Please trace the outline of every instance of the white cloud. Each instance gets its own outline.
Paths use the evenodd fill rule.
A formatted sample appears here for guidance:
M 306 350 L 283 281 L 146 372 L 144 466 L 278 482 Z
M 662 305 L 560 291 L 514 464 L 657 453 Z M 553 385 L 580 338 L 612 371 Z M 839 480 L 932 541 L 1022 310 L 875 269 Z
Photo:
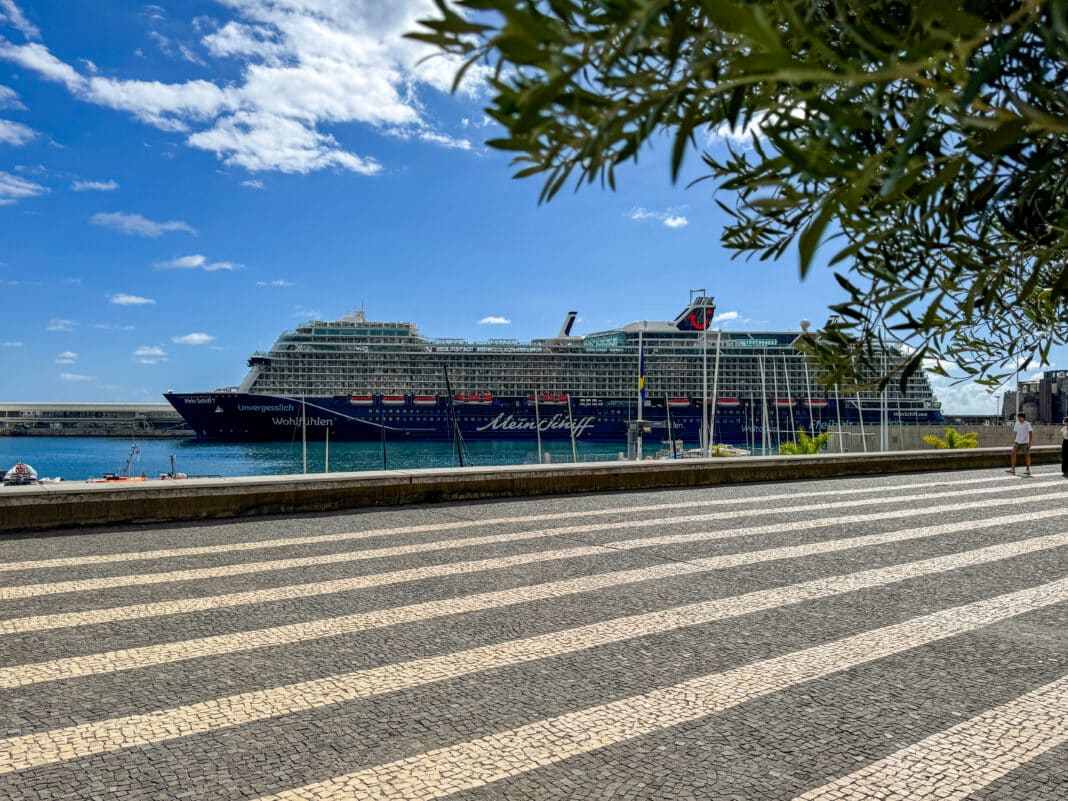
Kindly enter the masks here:
M 153 264 L 154 268 L 159 270 L 182 269 L 202 269 L 207 272 L 222 271 L 230 271 L 243 269 L 243 265 L 225 261 L 217 262 L 209 262 L 206 256 L 198 254 L 184 256 L 165 261 L 158 261 Z
M 318 309 L 312 309 L 304 307 L 296 307 L 291 316 L 304 320 L 317 320 L 322 319 L 322 312 Z
M 48 189 L 35 183 L 28 181 L 0 170 L 0 206 L 11 204 L 23 199 L 40 195 L 48 192 Z
M 136 330 L 136 326 L 127 324 L 123 325 L 101 323 L 90 324 L 91 328 L 99 330 L 118 331 L 128 332 Z
M 724 312 L 714 317 L 713 323 L 733 321 L 738 320 L 740 316 L 738 312 L 734 311 L 730 311 L 728 312 Z
M 203 345 L 214 341 L 215 337 L 205 333 L 195 332 L 186 335 L 178 336 L 172 338 L 173 343 L 186 345 Z
M 32 139 L 36 136 L 36 132 L 24 125 L 11 121 L 0 119 L 0 144 L 22 145 Z
M 943 414 L 1000 414 L 1000 397 L 990 393 L 988 389 L 973 382 L 955 383 L 953 379 L 936 376 L 929 376 L 932 388 L 937 398 L 941 401 Z
M 11 348 L 19 348 L 24 347 L 25 342 L 19 341 L 5 341 L 2 343 L 2 347 Z
M 52 318 L 46 326 L 46 331 L 65 332 L 73 331 L 77 323 L 71 320 L 58 318 Z
M 689 222 L 687 218 L 679 214 L 674 210 L 651 211 L 641 207 L 635 207 L 628 214 L 629 218 L 636 221 L 654 220 L 660 222 L 667 227 L 674 229 L 681 228 L 687 226 Z
M 509 319 L 502 316 L 487 316 L 480 319 L 478 322 L 483 325 L 508 325 L 512 323 Z
M 249 180 L 244 180 L 240 182 L 240 185 L 250 188 L 257 189 L 263 189 L 265 185 L 264 185 L 263 181 L 256 179 L 251 179 Z
M 144 305 L 155 304 L 156 300 L 136 295 L 123 293 L 112 294 L 107 296 L 111 304 L 118 305 Z
M 40 37 L 40 30 L 28 20 L 25 15 L 15 3 L 14 0 L 0 0 L 0 21 L 6 20 L 14 27 L 18 29 L 27 39 L 36 39 Z
M 295 285 L 293 283 L 283 279 L 277 279 L 270 281 L 256 281 L 256 287 L 291 287 Z
M 78 180 L 74 180 L 71 185 L 71 189 L 76 192 L 89 191 L 113 191 L 119 188 L 116 181 L 110 179 L 106 181 Z
M 241 72 L 237 80 L 166 82 L 85 75 L 52 55 L 42 44 L 0 44 L 0 57 L 62 84 L 80 99 L 121 110 L 165 130 L 187 133 L 186 144 L 215 153 L 223 162 L 255 172 L 269 170 L 302 173 L 331 167 L 371 175 L 382 169 L 373 157 L 356 153 L 334 137 L 350 123 L 382 131 L 403 127 L 414 138 L 453 148 L 470 149 L 470 141 L 445 133 L 428 115 L 419 91 L 448 92 L 461 60 L 437 54 L 430 46 L 404 38 L 403 34 L 416 28 L 416 20 L 434 15 L 433 0 L 392 0 L 386 3 L 327 0 L 217 0 L 231 9 L 235 18 L 218 27 L 197 17 L 193 27 L 204 33 L 199 44 L 212 58 L 234 62 Z M 174 56 L 203 64 L 201 54 L 152 30 L 156 42 Z M 490 67 L 478 64 L 470 70 L 459 92 L 475 97 Z
M 22 110 L 26 107 L 20 102 L 18 93 L 9 87 L 0 84 L 0 109 L 12 109 Z
M 57 356 L 53 363 L 60 364 L 74 364 L 78 356 L 77 352 L 66 351 L 57 355 Z
M 95 377 L 91 376 L 64 372 L 59 374 L 60 380 L 75 382 L 86 382 L 95 380 Z
M 182 231 L 195 235 L 196 231 L 189 225 L 182 221 L 155 222 L 135 213 L 114 212 L 110 213 L 98 213 L 89 219 L 92 224 L 111 228 L 127 234 L 153 238 L 157 238 L 167 232 Z
M 157 346 L 139 346 L 133 353 L 133 360 L 137 363 L 149 365 L 156 364 L 167 360 L 167 354 L 163 349 Z

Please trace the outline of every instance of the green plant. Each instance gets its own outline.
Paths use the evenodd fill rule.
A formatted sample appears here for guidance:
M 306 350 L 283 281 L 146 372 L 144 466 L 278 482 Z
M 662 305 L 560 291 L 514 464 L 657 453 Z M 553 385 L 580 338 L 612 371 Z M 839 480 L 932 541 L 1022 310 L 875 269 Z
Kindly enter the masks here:
M 963 434 L 948 426 L 945 431 L 945 439 L 941 438 L 936 435 L 927 435 L 922 438 L 925 443 L 937 449 L 957 449 L 974 448 L 978 447 L 978 436 L 977 432 L 972 432 Z
M 657 147 L 670 151 L 671 178 L 711 179 L 713 200 L 731 218 L 720 228 L 722 244 L 737 255 L 762 261 L 796 253 L 802 277 L 815 265 L 828 264 L 846 297 L 831 307 L 837 319 L 802 344 L 822 366 L 822 383 L 865 385 L 888 370 L 905 376 L 923 366 L 943 375 L 954 365 L 967 376 L 993 388 L 1021 369 L 1019 359 L 1048 362 L 1050 349 L 1068 338 L 1068 0 L 965 0 L 940 3 L 893 0 L 436 0 L 437 15 L 410 35 L 464 62 L 456 80 L 485 78 L 490 95 L 486 112 L 504 131 L 487 145 L 515 155 L 516 176 L 543 180 L 542 200 L 549 200 L 569 183 L 616 187 L 618 168 Z M 684 156 L 708 144 L 700 173 L 682 172 Z M 884 346 L 910 345 L 905 364 L 883 362 Z
M 788 442 L 780 445 L 779 453 L 783 455 L 804 455 L 817 454 L 823 450 L 829 439 L 830 433 L 826 431 L 814 437 L 809 437 L 806 433 L 804 427 L 799 427 L 796 442 Z

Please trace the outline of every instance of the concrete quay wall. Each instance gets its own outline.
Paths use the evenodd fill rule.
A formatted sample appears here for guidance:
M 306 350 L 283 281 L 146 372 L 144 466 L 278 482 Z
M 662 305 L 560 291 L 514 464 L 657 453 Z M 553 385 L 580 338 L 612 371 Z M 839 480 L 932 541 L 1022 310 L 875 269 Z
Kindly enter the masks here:
M 812 456 L 780 456 L 478 468 L 463 468 L 163 481 L 112 485 L 71 483 L 0 489 L 0 532 L 32 531 L 93 525 L 165 522 L 270 514 L 308 513 L 379 506 L 594 492 L 693 487 L 721 484 L 977 468 L 1006 467 L 1009 453 L 1004 447 L 966 450 L 932 450 L 861 454 L 823 454 Z M 1032 453 L 1036 464 L 1059 462 L 1060 446 L 1039 446 Z

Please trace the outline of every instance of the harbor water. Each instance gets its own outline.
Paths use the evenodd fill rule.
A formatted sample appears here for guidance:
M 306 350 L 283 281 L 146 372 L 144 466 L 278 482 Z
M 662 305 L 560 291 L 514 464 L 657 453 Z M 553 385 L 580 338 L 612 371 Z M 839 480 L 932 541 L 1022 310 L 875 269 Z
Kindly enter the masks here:
M 79 481 L 109 473 L 119 473 L 136 445 L 128 473 L 134 475 L 146 474 L 150 479 L 170 470 L 170 456 L 174 454 L 176 470 L 191 476 L 244 476 L 302 474 L 305 461 L 301 442 L 235 443 L 165 439 L 144 439 L 133 442 L 119 438 L 85 437 L 0 437 L 0 473 L 20 461 L 33 466 L 41 477 L 60 477 L 66 481 Z M 384 447 L 376 442 L 331 442 L 329 446 L 329 472 L 455 467 L 459 465 L 455 446 L 445 442 L 390 442 Z M 537 464 L 538 455 L 536 442 L 482 441 L 464 445 L 464 465 L 481 467 L 499 465 Z M 615 461 L 626 451 L 626 443 L 578 443 L 577 449 L 578 462 Z M 326 444 L 321 440 L 307 445 L 307 473 L 326 473 Z M 544 443 L 545 461 L 557 464 L 575 461 L 570 442 Z M 650 456 L 663 446 L 659 442 L 646 444 L 646 454 Z

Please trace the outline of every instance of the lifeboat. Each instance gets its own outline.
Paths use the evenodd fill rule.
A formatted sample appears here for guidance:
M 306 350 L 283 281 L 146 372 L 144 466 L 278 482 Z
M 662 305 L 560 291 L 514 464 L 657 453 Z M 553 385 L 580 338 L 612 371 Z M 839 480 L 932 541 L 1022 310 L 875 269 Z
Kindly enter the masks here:
M 568 401 L 568 395 L 560 393 L 542 393 L 538 395 L 538 404 L 566 404 Z M 528 400 L 533 401 L 534 397 L 529 395 Z
M 669 398 L 667 402 L 669 407 L 690 407 L 690 400 L 687 398 Z
M 828 406 L 828 400 L 824 398 L 812 398 L 805 401 L 806 405 L 812 408 L 820 408 Z
M 405 396 L 401 395 L 387 395 L 382 397 L 382 401 L 383 405 L 399 406 L 405 404 Z
M 721 397 L 716 400 L 716 405 L 720 407 L 729 408 L 738 408 L 741 404 L 740 399 L 735 397 Z
M 413 400 L 414 405 L 419 406 L 436 406 L 438 401 L 436 396 L 415 396 Z
M 794 399 L 790 398 L 779 398 L 775 400 L 775 406 L 786 407 L 791 406 L 795 403 Z
M 351 395 L 348 402 L 352 405 L 366 405 L 368 406 L 373 404 L 373 396 L 369 395 Z
M 453 396 L 453 400 L 459 403 L 487 405 L 493 403 L 493 396 L 489 393 L 461 393 Z

